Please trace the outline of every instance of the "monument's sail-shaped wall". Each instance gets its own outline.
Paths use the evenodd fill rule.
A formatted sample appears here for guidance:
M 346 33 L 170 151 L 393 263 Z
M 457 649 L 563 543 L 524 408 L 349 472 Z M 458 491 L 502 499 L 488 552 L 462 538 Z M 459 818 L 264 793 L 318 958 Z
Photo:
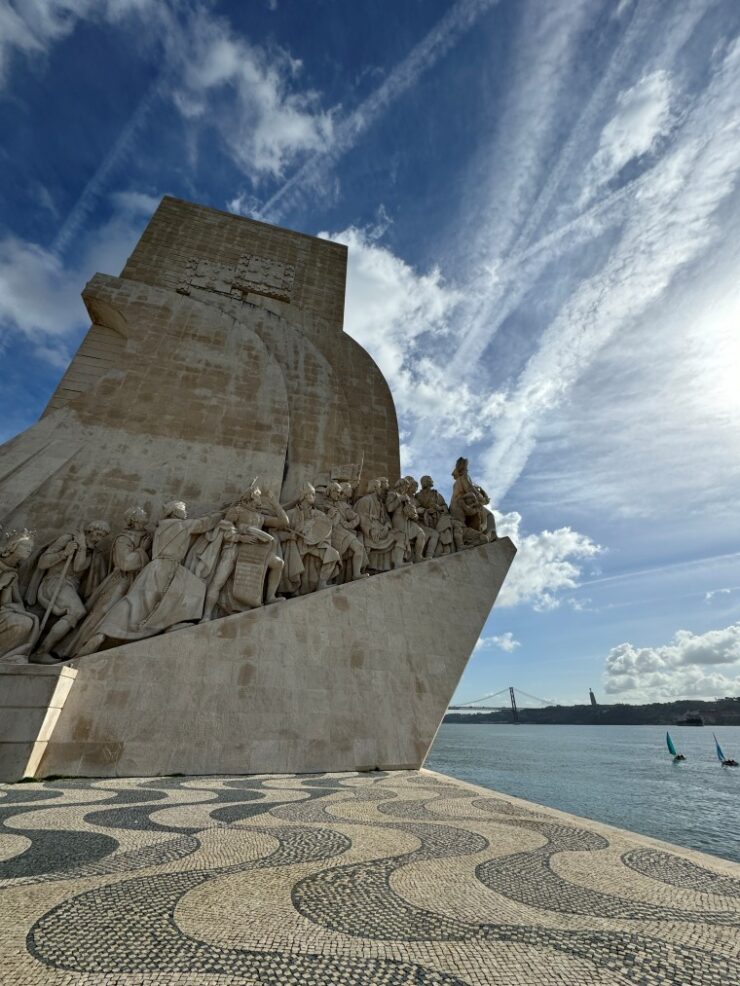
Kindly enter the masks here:
M 82 293 L 93 324 L 38 423 L 0 448 L 0 512 L 8 526 L 29 526 L 43 539 L 97 516 L 118 520 L 133 501 L 156 512 L 163 498 L 183 497 L 194 513 L 205 512 L 238 495 L 256 474 L 285 500 L 318 475 L 344 464 L 363 462 L 363 476 L 386 475 L 393 479 L 399 474 L 398 435 L 394 405 L 387 384 L 369 355 L 342 330 L 347 254 L 343 246 L 165 196 L 119 278 L 96 274 Z

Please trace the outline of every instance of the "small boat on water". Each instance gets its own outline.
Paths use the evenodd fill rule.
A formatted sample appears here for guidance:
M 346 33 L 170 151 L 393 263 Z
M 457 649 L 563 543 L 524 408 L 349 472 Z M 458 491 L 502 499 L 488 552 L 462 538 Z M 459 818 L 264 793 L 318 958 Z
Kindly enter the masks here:
M 682 726 L 696 726 L 694 727 L 704 726 L 704 720 L 702 716 L 699 712 L 686 712 L 684 716 L 681 719 L 677 719 L 674 724 Z
M 679 762 L 687 760 L 686 759 L 685 755 L 678 753 L 672 740 L 669 732 L 666 732 L 666 741 L 668 749 L 673 758 L 673 763 Z
M 716 754 L 722 766 L 733 767 L 738 767 L 739 765 L 736 760 L 725 756 L 715 734 L 713 732 L 713 737 L 715 742 Z

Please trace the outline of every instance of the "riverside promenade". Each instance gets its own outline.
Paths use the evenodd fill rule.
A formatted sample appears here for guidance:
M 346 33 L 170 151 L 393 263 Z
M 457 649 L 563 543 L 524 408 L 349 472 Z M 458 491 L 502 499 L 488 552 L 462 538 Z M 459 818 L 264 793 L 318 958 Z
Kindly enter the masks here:
M 740 982 L 740 866 L 492 792 L 423 770 L 419 772 L 61 781 L 0 786 L 0 982 L 5 986 L 260 984 L 307 986 L 426 984 L 500 986 L 589 986 L 599 984 L 722 986 Z

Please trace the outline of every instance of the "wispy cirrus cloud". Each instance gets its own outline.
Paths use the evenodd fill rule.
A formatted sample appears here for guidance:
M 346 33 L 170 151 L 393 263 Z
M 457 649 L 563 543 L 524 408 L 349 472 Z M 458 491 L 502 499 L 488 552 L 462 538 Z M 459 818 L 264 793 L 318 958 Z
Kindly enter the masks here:
M 155 7 L 157 0 L 6 0 L 0 7 L 0 86 L 7 82 L 11 74 L 13 58 L 19 56 L 32 60 L 45 57 L 51 47 L 71 34 L 80 19 L 91 19 L 107 23 L 119 23 L 133 14 L 143 14 L 149 12 Z
M 69 36 L 83 20 L 128 29 L 137 27 L 157 71 L 154 79 L 92 175 L 55 236 L 52 252 L 62 254 L 76 237 L 105 193 L 131 156 L 156 110 L 171 102 L 194 143 L 203 133 L 216 134 L 223 150 L 252 183 L 283 177 L 285 169 L 309 153 L 327 150 L 333 145 L 333 111 L 322 106 L 320 94 L 301 85 L 302 63 L 278 45 L 261 46 L 235 31 L 228 20 L 202 0 L 180 5 L 176 0 L 34 0 L 20 5 L 0 7 L 0 81 L 9 78 L 13 57 L 43 58 L 54 45 Z
M 338 160 L 352 148 L 395 101 L 419 81 L 420 77 L 454 46 L 458 39 L 476 23 L 483 14 L 497 4 L 500 0 L 456 0 L 452 7 L 412 49 L 406 57 L 390 71 L 381 84 L 353 110 L 335 122 L 331 145 L 309 158 L 259 209 L 256 217 L 269 222 L 276 222 L 288 211 L 302 204 L 306 192 L 324 191 L 329 176 Z
M 740 43 L 735 42 L 720 56 L 713 78 L 684 120 L 680 136 L 655 165 L 635 196 L 624 203 L 620 230 L 599 271 L 579 284 L 543 333 L 538 348 L 521 373 L 495 425 L 496 441 L 488 453 L 486 467 L 497 497 L 503 495 L 517 479 L 536 444 L 542 418 L 561 403 L 600 350 L 619 329 L 639 317 L 661 297 L 677 272 L 701 254 L 719 233 L 714 213 L 732 190 L 740 171 L 738 136 L 740 132 Z
M 511 95 L 509 127 L 497 135 L 488 156 L 507 160 L 510 139 L 516 150 L 509 167 L 515 172 L 518 155 L 523 157 L 530 180 L 526 187 L 514 177 L 515 194 L 509 197 L 508 184 L 496 181 L 485 196 L 474 201 L 469 225 L 473 227 L 475 265 L 467 290 L 468 301 L 458 316 L 460 341 L 450 370 L 458 375 L 481 358 L 500 328 L 532 292 L 551 263 L 565 259 L 574 249 L 596 239 L 622 221 L 624 202 L 636 195 L 649 174 L 636 177 L 591 203 L 593 196 L 594 167 L 584 170 L 583 165 L 599 153 L 599 145 L 610 146 L 614 143 L 603 138 L 603 130 L 618 130 L 616 120 L 623 120 L 618 101 L 637 85 L 640 77 L 670 77 L 670 70 L 693 31 L 718 0 L 693 0 L 663 13 L 652 0 L 641 0 L 625 12 L 623 29 L 565 138 L 560 140 L 553 158 L 550 117 L 556 119 L 562 110 L 570 107 L 571 95 L 562 93 L 577 83 L 572 71 L 586 14 L 577 3 L 566 7 L 565 22 L 551 28 L 542 59 L 539 46 L 524 43 L 519 54 L 521 78 L 539 81 L 526 103 Z M 531 0 L 532 16 L 547 21 L 538 0 Z M 480 214 L 497 216 L 495 223 L 477 223 Z M 532 116 L 539 121 L 539 127 L 528 127 Z M 599 9 L 593 6 L 588 12 L 595 18 Z M 630 83 L 630 71 L 641 73 Z M 660 39 L 654 36 L 660 20 Z M 544 221 L 554 211 L 549 227 Z M 552 58 L 546 54 L 553 45 Z
M 617 110 L 602 130 L 598 148 L 588 167 L 579 204 L 586 205 L 602 187 L 617 176 L 628 163 L 656 150 L 659 142 L 669 131 L 673 123 L 672 103 L 675 98 L 673 81 L 669 73 L 664 70 L 657 70 L 644 76 L 634 85 L 621 92 L 617 100 Z

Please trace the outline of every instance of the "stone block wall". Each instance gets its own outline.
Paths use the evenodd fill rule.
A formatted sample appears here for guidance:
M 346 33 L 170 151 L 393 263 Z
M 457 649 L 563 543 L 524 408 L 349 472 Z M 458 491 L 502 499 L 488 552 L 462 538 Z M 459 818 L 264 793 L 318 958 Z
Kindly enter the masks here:
M 11 782 L 34 776 L 77 674 L 74 668 L 36 665 L 0 665 L 0 782 Z

